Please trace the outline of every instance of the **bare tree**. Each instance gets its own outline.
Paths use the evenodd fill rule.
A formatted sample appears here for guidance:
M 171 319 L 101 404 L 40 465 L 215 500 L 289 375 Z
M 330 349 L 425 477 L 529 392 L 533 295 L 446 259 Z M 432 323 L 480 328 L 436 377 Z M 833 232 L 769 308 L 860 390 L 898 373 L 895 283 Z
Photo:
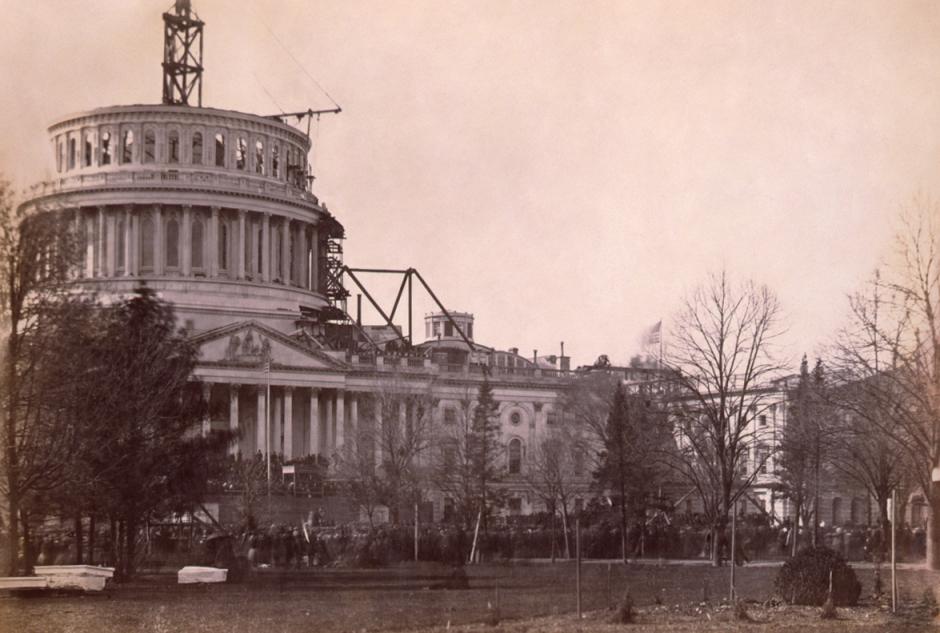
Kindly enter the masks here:
M 916 485 L 922 490 L 929 507 L 927 544 L 928 564 L 932 569 L 940 569 L 940 438 L 940 225 L 940 204 L 924 198 L 916 199 L 902 211 L 893 256 L 869 284 L 868 290 L 851 297 L 849 322 L 840 335 L 834 354 L 846 379 L 854 382 L 868 404 L 865 411 L 855 411 L 893 442 L 895 448 L 909 456 Z
M 768 400 L 773 394 L 766 384 L 783 370 L 775 359 L 773 345 L 780 332 L 780 311 L 777 298 L 769 288 L 749 282 L 734 285 L 724 271 L 710 277 L 707 283 L 691 293 L 676 318 L 665 363 L 681 390 L 671 407 L 678 448 L 672 453 L 669 464 L 696 489 L 712 527 L 712 542 L 717 545 L 723 536 L 733 504 L 749 489 L 761 464 L 747 472 L 748 451 L 764 439 L 754 420 L 769 406 Z M 713 562 L 720 565 L 720 547 L 713 547 Z
M 354 497 L 366 511 L 372 522 L 374 511 L 381 505 L 388 506 L 390 522 L 401 523 L 401 510 L 421 501 L 428 481 L 431 457 L 429 453 L 435 436 L 437 398 L 433 392 L 433 384 L 427 381 L 417 382 L 409 380 L 406 374 L 395 372 L 384 378 L 373 392 L 371 398 L 362 401 L 359 411 L 359 426 L 335 458 L 337 472 L 346 480 Z
M 529 451 L 525 472 L 526 480 L 533 493 L 542 500 L 551 517 L 552 548 L 551 553 L 553 561 L 555 557 L 555 533 L 556 517 L 561 513 L 565 547 L 565 557 L 570 558 L 569 530 L 571 505 L 575 494 L 580 488 L 578 480 L 582 477 L 588 451 L 585 439 L 569 425 L 555 425 L 536 438 Z

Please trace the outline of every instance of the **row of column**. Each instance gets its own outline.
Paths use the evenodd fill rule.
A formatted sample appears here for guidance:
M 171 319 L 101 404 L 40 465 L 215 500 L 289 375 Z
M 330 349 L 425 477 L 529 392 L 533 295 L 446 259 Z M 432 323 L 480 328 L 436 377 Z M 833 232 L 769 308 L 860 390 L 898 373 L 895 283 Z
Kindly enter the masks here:
M 236 433 L 240 427 L 240 395 L 246 390 L 254 391 L 254 450 L 249 452 L 269 452 L 282 454 L 288 459 L 315 454 L 330 455 L 342 449 L 346 441 L 346 432 L 355 434 L 358 428 L 358 394 L 341 390 L 321 390 L 314 388 L 296 388 L 288 386 L 270 387 L 270 407 L 266 406 L 269 389 L 266 385 L 248 385 L 228 384 L 229 411 L 228 428 Z M 305 426 L 305 446 L 294 446 L 295 427 L 298 423 Z M 295 397 L 307 399 L 305 406 L 299 408 L 305 419 L 295 421 Z M 212 383 L 203 383 L 203 398 L 210 402 Z M 202 424 L 203 435 L 208 434 L 211 429 L 211 422 L 207 417 Z M 240 446 L 235 442 L 230 449 L 231 454 L 238 454 Z
M 99 206 L 93 210 L 77 209 L 75 216 L 75 231 L 84 241 L 84 262 L 80 274 L 87 278 L 173 274 L 258 280 L 266 284 L 274 281 L 316 291 L 319 258 L 317 232 L 314 224 L 279 216 L 273 221 L 269 212 L 250 212 L 243 209 L 228 211 L 216 206 L 210 207 L 208 212 L 184 204 L 179 211 L 168 211 L 160 204 L 145 207 L 128 204 L 121 206 Z M 280 248 L 275 251 L 274 231 L 279 232 Z M 295 251 L 294 263 L 290 260 L 292 245 Z M 171 222 L 177 223 L 171 232 L 167 230 Z

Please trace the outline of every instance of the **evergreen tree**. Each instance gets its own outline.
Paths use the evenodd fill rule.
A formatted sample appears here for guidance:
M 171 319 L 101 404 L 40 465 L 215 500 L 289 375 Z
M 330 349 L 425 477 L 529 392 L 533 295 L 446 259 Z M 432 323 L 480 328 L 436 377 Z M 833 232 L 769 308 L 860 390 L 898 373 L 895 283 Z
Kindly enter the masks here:
M 498 416 L 498 404 L 493 397 L 492 388 L 486 376 L 480 386 L 477 402 L 473 413 L 469 437 L 467 443 L 468 460 L 474 481 L 480 516 L 481 527 L 485 533 L 488 526 L 488 519 L 493 510 L 501 505 L 501 498 L 493 487 L 500 480 L 502 449 Z

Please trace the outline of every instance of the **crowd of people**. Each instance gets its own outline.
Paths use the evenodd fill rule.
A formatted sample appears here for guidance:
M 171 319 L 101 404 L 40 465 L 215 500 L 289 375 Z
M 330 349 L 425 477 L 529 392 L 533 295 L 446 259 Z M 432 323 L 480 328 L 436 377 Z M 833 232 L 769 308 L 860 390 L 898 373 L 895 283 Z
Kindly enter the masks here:
M 292 525 L 282 524 L 227 530 L 201 523 L 150 526 L 142 536 L 141 554 L 155 564 L 200 564 L 232 566 L 238 561 L 247 568 L 300 568 L 325 566 L 377 567 L 415 559 L 415 534 L 414 525 L 329 525 L 318 511 L 308 522 Z M 480 531 L 474 547 L 474 531 L 454 525 L 425 525 L 418 529 L 418 560 L 461 565 L 475 549 L 479 560 L 492 561 L 574 556 L 574 529 L 569 523 L 567 539 L 559 521 L 552 527 L 545 517 L 527 517 L 523 520 L 494 522 L 484 531 Z M 675 559 L 710 558 L 712 551 L 712 532 L 702 517 L 691 516 L 630 526 L 625 543 L 628 558 Z M 786 558 L 793 550 L 793 537 L 797 536 L 800 548 L 811 543 L 811 535 L 801 527 L 797 535 L 789 521 L 776 525 L 754 516 L 738 522 L 735 537 L 738 562 Z M 821 525 L 816 543 L 841 553 L 848 561 L 884 561 L 890 550 L 890 537 L 879 526 L 832 526 Z M 620 559 L 624 546 L 618 523 L 607 516 L 581 526 L 581 553 L 584 558 Z M 34 564 L 70 564 L 77 561 L 75 533 L 62 528 L 38 530 L 28 548 Z M 925 557 L 926 537 L 924 528 L 900 524 L 897 534 L 898 560 L 915 562 Z M 84 534 L 84 562 L 108 565 L 112 539 L 106 526 L 99 526 L 94 552 L 88 551 L 88 533 Z M 730 536 L 726 533 L 718 536 L 721 559 L 730 559 Z

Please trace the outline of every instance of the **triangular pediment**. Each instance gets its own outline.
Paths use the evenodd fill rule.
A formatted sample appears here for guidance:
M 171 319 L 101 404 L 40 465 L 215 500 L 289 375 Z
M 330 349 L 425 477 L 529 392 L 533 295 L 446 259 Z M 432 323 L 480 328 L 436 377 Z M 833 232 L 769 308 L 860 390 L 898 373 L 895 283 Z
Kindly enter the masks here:
M 273 368 L 343 369 L 347 366 L 344 361 L 331 357 L 328 353 L 310 348 L 306 344 L 270 327 L 255 321 L 246 321 L 228 325 L 197 335 L 193 339 L 199 350 L 199 359 L 200 363 L 225 364 L 240 366 L 261 366 L 269 359 Z

